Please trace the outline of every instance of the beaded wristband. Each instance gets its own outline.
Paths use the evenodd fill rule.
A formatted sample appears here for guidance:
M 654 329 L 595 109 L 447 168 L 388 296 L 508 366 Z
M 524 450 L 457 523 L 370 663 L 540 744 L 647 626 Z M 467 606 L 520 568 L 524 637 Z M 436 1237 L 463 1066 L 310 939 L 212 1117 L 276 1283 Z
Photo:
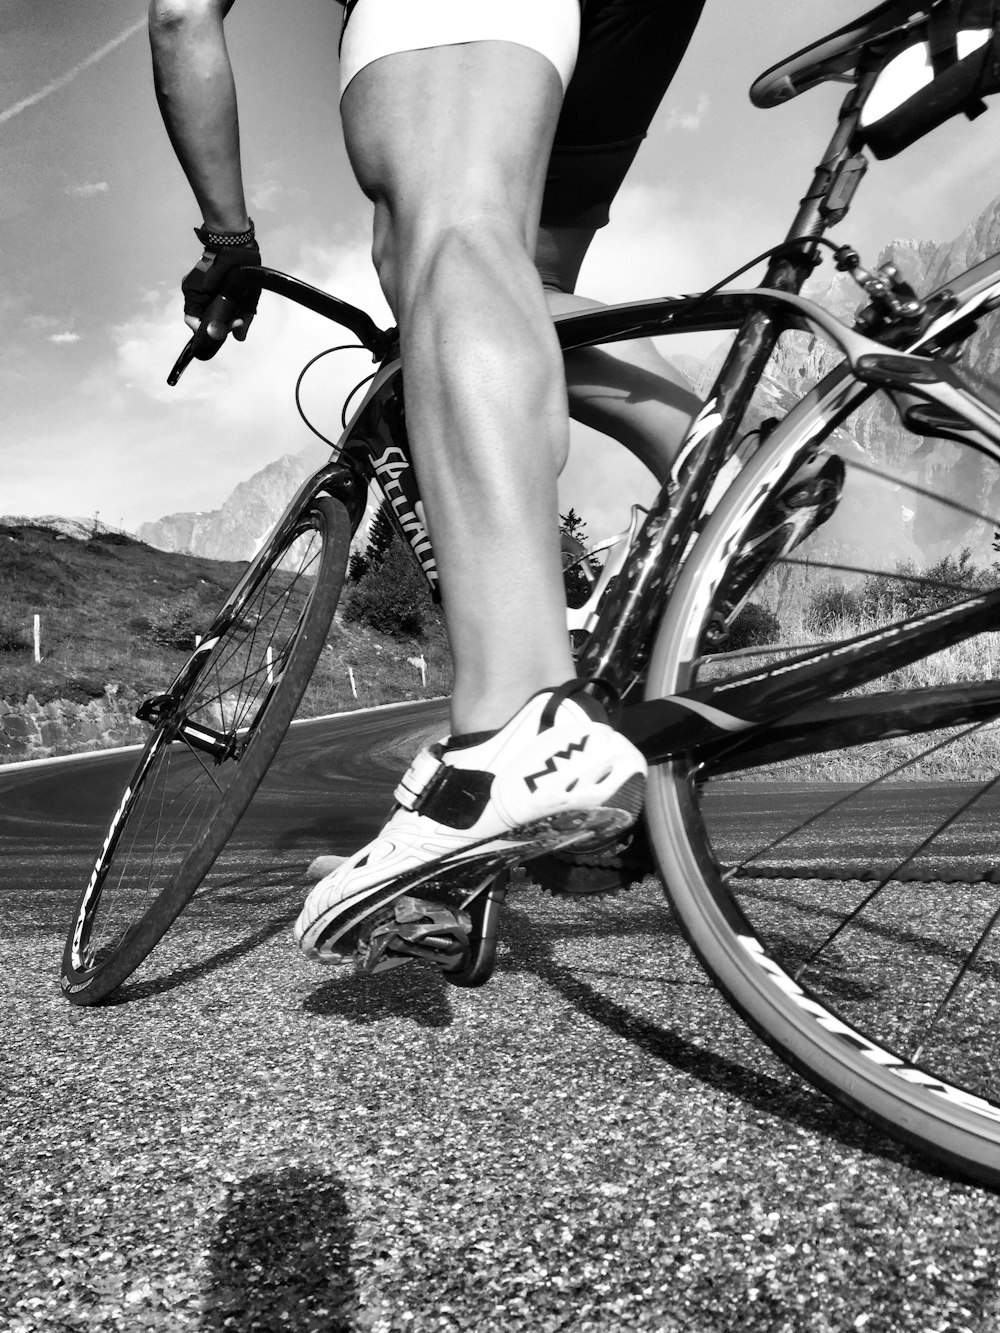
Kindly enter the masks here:
M 241 232 L 221 232 L 209 230 L 206 226 L 195 228 L 195 234 L 202 244 L 213 249 L 246 247 L 254 243 L 255 235 L 253 220 L 251 218 L 248 230 Z

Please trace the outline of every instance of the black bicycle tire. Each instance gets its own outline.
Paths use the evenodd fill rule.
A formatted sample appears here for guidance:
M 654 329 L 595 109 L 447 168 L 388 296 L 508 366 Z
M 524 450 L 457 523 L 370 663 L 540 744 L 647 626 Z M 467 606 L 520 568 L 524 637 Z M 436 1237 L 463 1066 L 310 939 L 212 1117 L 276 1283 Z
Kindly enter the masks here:
M 844 1020 L 835 1010 L 814 996 L 776 963 L 724 880 L 706 832 L 695 775 L 683 759 L 651 767 L 645 809 L 654 854 L 664 887 L 684 934 L 712 981 L 746 1023 L 788 1064 L 820 1090 L 896 1138 L 977 1182 L 1000 1185 L 1000 1103 L 940 1080 Z M 687 660 L 704 614 L 706 577 L 718 578 L 727 552 L 738 548 L 734 536 L 767 502 L 763 459 L 748 466 L 734 483 L 691 552 L 658 627 L 646 683 L 647 699 L 673 694 L 687 685 Z
M 239 765 L 239 774 L 171 882 L 156 897 L 118 948 L 93 969 L 82 968 L 77 961 L 80 940 L 87 932 L 88 890 L 81 894 L 65 944 L 61 972 L 62 993 L 75 1005 L 93 1005 L 109 997 L 145 960 L 190 901 L 227 842 L 254 795 L 286 733 L 315 668 L 342 589 L 348 561 L 352 526 L 343 503 L 326 495 L 311 500 L 298 517 L 319 516 L 323 526 L 320 562 L 309 603 L 300 623 L 279 682 L 267 699 Z M 129 780 L 98 861 L 110 851 L 117 821 L 125 823 L 145 780 L 149 777 L 170 727 L 170 717 L 158 721 Z M 258 577 L 247 586 L 248 598 L 261 585 L 288 548 L 280 544 L 271 559 L 260 566 Z M 296 517 L 287 520 L 289 534 L 295 531 Z M 188 696 L 199 680 L 197 675 L 188 683 Z

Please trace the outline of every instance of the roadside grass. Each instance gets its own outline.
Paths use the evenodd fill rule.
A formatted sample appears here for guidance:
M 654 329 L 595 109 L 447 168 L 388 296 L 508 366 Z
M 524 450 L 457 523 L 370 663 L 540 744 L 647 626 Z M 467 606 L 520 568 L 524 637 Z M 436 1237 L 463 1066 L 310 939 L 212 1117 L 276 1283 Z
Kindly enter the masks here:
M 128 694 L 146 694 L 167 684 L 185 659 L 185 635 L 193 645 L 193 635 L 223 600 L 245 566 L 242 562 L 220 562 L 163 552 L 115 533 L 99 533 L 86 543 L 42 527 L 0 528 L 0 696 L 13 705 L 32 695 L 41 704 L 58 698 L 78 702 L 101 697 L 109 683 Z M 41 622 L 41 662 L 34 662 L 33 617 L 38 614 Z
M 121 698 L 138 700 L 167 686 L 245 569 L 246 562 L 223 562 L 162 551 L 116 533 L 98 533 L 85 542 L 42 527 L 0 527 L 0 698 L 12 705 L 23 704 L 31 695 L 40 705 L 56 700 L 83 703 L 103 698 L 109 686 Z M 335 619 L 328 642 L 299 712 L 300 717 L 451 693 L 451 666 L 443 630 L 436 624 L 420 638 L 400 640 Z M 33 617 L 41 619 L 41 662 L 33 661 Z M 409 659 L 425 660 L 426 682 Z

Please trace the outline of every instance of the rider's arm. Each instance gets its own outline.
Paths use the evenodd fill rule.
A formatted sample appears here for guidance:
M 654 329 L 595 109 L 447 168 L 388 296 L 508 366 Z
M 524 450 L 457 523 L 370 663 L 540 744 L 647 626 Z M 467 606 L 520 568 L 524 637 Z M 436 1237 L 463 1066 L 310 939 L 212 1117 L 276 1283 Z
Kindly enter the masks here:
M 243 232 L 249 227 L 242 177 L 235 86 L 222 25 L 235 0 L 150 0 L 149 27 L 156 95 L 170 140 L 202 211 L 204 223 L 213 232 Z

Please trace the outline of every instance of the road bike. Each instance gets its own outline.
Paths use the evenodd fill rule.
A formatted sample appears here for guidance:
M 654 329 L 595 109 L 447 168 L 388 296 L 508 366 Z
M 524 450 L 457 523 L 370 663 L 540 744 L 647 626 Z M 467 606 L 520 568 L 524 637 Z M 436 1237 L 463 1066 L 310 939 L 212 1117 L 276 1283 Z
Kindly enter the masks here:
M 727 331 L 735 338 L 660 494 L 617 543 L 600 543 L 600 572 L 573 623 L 580 675 L 599 679 L 623 701 L 616 721 L 652 764 L 644 821 L 656 868 L 687 938 L 715 983 L 763 1040 L 815 1085 L 911 1145 L 982 1181 L 1000 1181 L 1000 867 L 994 849 L 994 801 L 1000 779 L 1000 591 L 992 559 L 1000 515 L 1000 403 L 988 380 L 999 359 L 993 319 L 1000 306 L 1000 256 L 989 258 L 920 297 L 892 265 L 865 269 L 855 251 L 823 236 L 844 217 L 871 154 L 887 158 L 960 109 L 972 112 L 1000 50 L 994 6 L 888 2 L 761 75 L 752 99 L 767 107 L 831 78 L 848 84 L 835 131 L 785 241 L 771 252 L 762 285 L 595 309 L 556 320 L 564 351 L 644 337 Z M 62 967 L 63 992 L 76 1005 L 102 1001 L 134 971 L 190 900 L 220 853 L 278 748 L 325 642 L 371 483 L 380 487 L 432 590 L 438 579 L 410 460 L 397 342 L 362 311 L 282 273 L 254 267 L 234 278 L 294 301 L 352 331 L 378 365 L 330 460 L 305 482 L 171 686 L 139 707 L 151 734 L 118 806 L 73 920 Z M 492 970 L 502 875 L 409 933 L 397 917 L 358 944 L 370 971 L 416 955 L 434 962 L 456 985 L 480 984 Z M 826 248 L 864 306 L 846 323 L 800 293 Z M 869 110 L 913 51 L 932 48 L 932 74 L 875 117 Z M 766 376 L 777 355 L 819 373 L 798 398 Z M 736 647 L 742 612 L 770 607 L 755 641 Z M 170 376 L 212 351 L 195 335 Z M 956 38 L 955 17 L 973 15 L 973 35 Z

